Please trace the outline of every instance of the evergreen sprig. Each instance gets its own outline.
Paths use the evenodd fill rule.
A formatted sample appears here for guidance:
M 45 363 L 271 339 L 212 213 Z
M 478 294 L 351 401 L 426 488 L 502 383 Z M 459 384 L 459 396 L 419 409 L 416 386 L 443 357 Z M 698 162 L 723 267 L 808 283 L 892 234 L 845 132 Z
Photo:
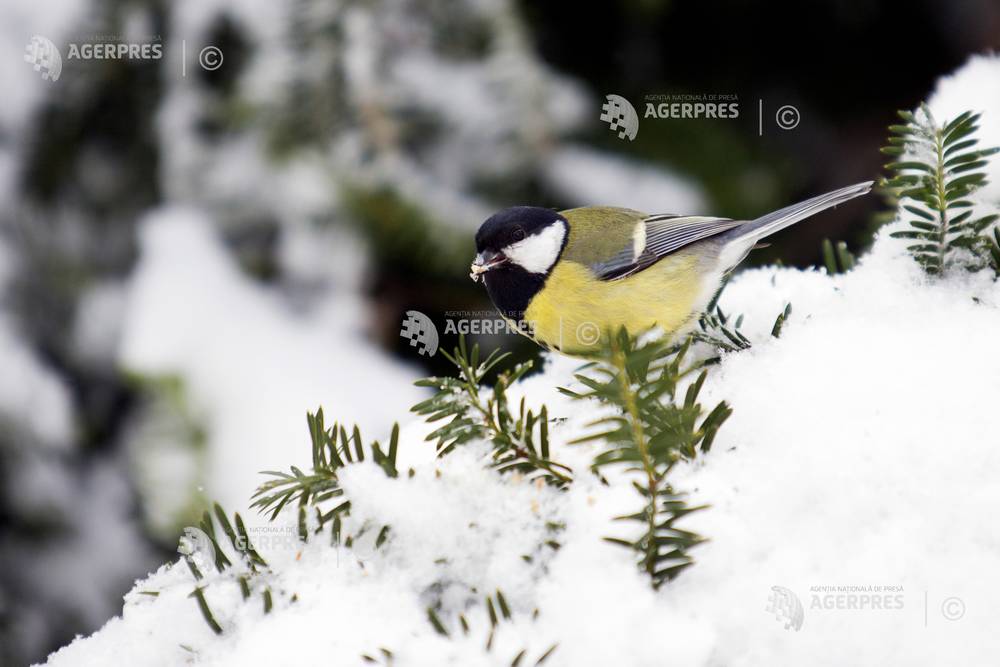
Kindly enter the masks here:
M 995 227 L 991 235 L 987 236 L 985 243 L 986 249 L 989 255 L 990 263 L 995 273 L 1000 277 L 1000 227 Z
M 417 381 L 417 386 L 435 389 L 436 395 L 412 407 L 412 411 L 423 416 L 430 423 L 448 419 L 446 423 L 427 436 L 427 440 L 436 440 L 438 457 L 445 456 L 458 446 L 477 439 L 488 440 L 492 446 L 493 466 L 501 472 L 516 471 L 529 477 L 539 477 L 556 486 L 564 486 L 572 481 L 572 469 L 552 459 L 548 433 L 548 412 L 544 405 L 537 413 L 527 408 L 524 398 L 520 401 L 516 415 L 512 412 L 506 391 L 532 368 L 531 362 L 519 364 L 510 370 L 500 372 L 491 392 L 482 387 L 484 378 L 510 355 L 494 351 L 481 361 L 478 343 L 468 350 L 464 337 L 459 337 L 459 344 L 452 353 L 441 351 L 458 369 L 458 377 L 432 377 Z
M 693 339 L 709 344 L 722 351 L 731 352 L 750 348 L 752 344 L 740 331 L 743 321 L 743 315 L 738 315 L 733 323 L 717 304 L 705 311 L 699 319 L 699 330 L 692 333 Z
M 321 531 L 332 521 L 331 535 L 338 542 L 340 537 L 341 517 L 349 512 L 351 505 L 339 483 L 338 474 L 345 466 L 365 461 L 368 456 L 389 477 L 398 477 L 396 462 L 399 433 L 398 423 L 394 425 L 387 451 L 376 440 L 366 446 L 356 425 L 349 434 L 344 426 L 336 423 L 326 427 L 322 407 L 314 414 L 309 412 L 307 420 L 312 446 L 312 471 L 307 473 L 292 465 L 289 473 L 274 471 L 262 471 L 273 478 L 260 485 L 255 492 L 252 506 L 262 512 L 270 513 L 269 519 L 273 521 L 290 502 L 298 501 L 299 538 L 308 541 L 307 506 L 314 505 L 317 523 L 316 533 Z M 379 537 L 383 542 L 388 528 L 383 527 Z M 324 511 L 323 506 L 333 500 L 334 506 Z
M 738 316 L 733 321 L 731 316 L 724 313 L 718 303 L 727 282 L 723 284 L 706 307 L 698 322 L 698 329 L 690 333 L 689 337 L 695 341 L 707 344 L 720 352 L 734 352 L 747 349 L 753 346 L 751 342 L 740 330 L 744 319 L 742 314 Z M 779 337 L 782 327 L 791 313 L 791 304 L 787 304 L 782 312 L 777 316 L 772 328 L 772 337 Z M 681 346 L 677 345 L 663 351 L 669 353 L 679 350 Z M 714 363 L 720 360 L 717 356 L 706 360 L 706 363 Z
M 1000 148 L 977 149 L 980 114 L 968 111 L 943 124 L 938 124 L 925 104 L 918 112 L 898 111 L 904 123 L 889 126 L 888 145 L 881 149 L 883 153 L 896 159 L 884 166 L 895 175 L 882 183 L 898 201 L 902 210 L 910 215 L 906 220 L 910 229 L 892 233 L 892 237 L 915 240 L 908 248 L 920 265 L 930 274 L 940 274 L 949 266 L 956 263 L 971 269 L 981 268 L 990 258 L 989 241 L 985 233 L 998 217 L 994 214 L 973 219 L 973 202 L 967 197 L 987 182 L 987 158 L 997 152 Z M 971 252 L 972 260 L 958 259 L 960 249 Z
M 785 323 L 792 313 L 792 304 L 788 302 L 783 310 L 776 318 L 772 327 L 771 336 L 775 338 L 779 338 L 783 329 Z
M 256 588 L 260 593 L 264 612 L 269 613 L 273 606 L 273 594 L 267 583 L 257 583 L 258 577 L 266 571 L 267 564 L 254 547 L 239 512 L 235 513 L 232 523 L 220 505 L 215 502 L 212 513 L 205 511 L 199 525 L 186 531 L 179 550 L 190 571 L 198 584 L 188 596 L 194 598 L 205 621 L 215 634 L 222 634 L 223 628 L 216 618 L 205 595 L 208 585 L 206 576 L 200 569 L 195 559 L 198 546 L 210 549 L 213 563 L 219 575 L 224 575 L 238 585 L 244 600 L 249 599 Z M 231 560 L 222 546 L 219 531 L 227 538 L 229 545 L 237 560 L 237 564 Z M 207 539 L 208 544 L 197 544 L 203 539 Z
M 728 276 L 708 303 L 698 321 L 698 329 L 691 333 L 691 337 L 700 342 L 706 343 L 720 351 L 729 352 L 747 349 L 752 346 L 750 342 L 740 331 L 744 316 L 739 315 L 730 326 L 730 317 L 724 313 L 718 303 L 725 288 L 728 283 Z
M 847 272 L 854 268 L 856 261 L 855 255 L 851 253 L 844 241 L 831 242 L 830 239 L 823 239 L 821 247 L 824 265 L 827 271 L 828 275 L 833 275 Z
M 706 376 L 704 369 L 687 388 L 681 401 L 677 401 L 680 382 L 704 364 L 684 364 L 685 357 L 692 343 L 690 337 L 678 350 L 662 340 L 638 343 L 623 329 L 608 338 L 608 344 L 591 355 L 594 364 L 575 378 L 587 388 L 582 392 L 561 390 L 576 399 L 594 399 L 618 409 L 615 413 L 591 422 L 593 432 L 574 442 L 601 442 L 605 449 L 594 458 L 594 470 L 611 465 L 624 465 L 635 477 L 632 484 L 642 499 L 641 509 L 632 514 L 620 516 L 615 520 L 635 522 L 641 526 L 640 534 L 634 539 L 611 537 L 606 540 L 633 549 L 638 555 L 638 564 L 657 588 L 693 562 L 688 550 L 704 540 L 699 535 L 675 526 L 682 517 L 702 508 L 688 505 L 681 494 L 675 492 L 667 478 L 676 463 L 709 450 L 719 428 L 732 412 L 727 403 L 721 402 L 705 416 L 697 398 Z
M 369 457 L 390 477 L 398 476 L 396 465 L 399 432 L 398 425 L 394 425 L 387 452 L 376 441 L 366 446 L 357 427 L 353 427 L 350 436 L 344 426 L 336 424 L 326 427 L 322 407 L 315 414 L 309 413 L 307 419 L 312 445 L 312 471 L 307 473 L 293 466 L 290 473 L 263 471 L 274 478 L 261 484 L 253 495 L 253 507 L 268 514 L 272 522 L 291 501 L 298 501 L 298 537 L 303 542 L 308 542 L 309 532 L 306 508 L 311 505 L 316 506 L 316 533 L 322 532 L 327 523 L 332 523 L 332 541 L 339 544 L 341 536 L 341 517 L 349 513 L 350 503 L 339 484 L 338 473 L 345 466 L 364 461 Z M 188 542 L 208 540 L 214 567 L 220 575 L 231 571 L 245 599 L 250 597 L 256 578 L 265 571 L 268 565 L 253 546 L 241 516 L 237 513 L 231 523 L 221 506 L 215 503 L 214 515 L 206 510 L 201 521 L 188 538 Z M 199 585 L 190 594 L 196 601 L 206 622 L 215 633 L 221 634 L 224 630 L 212 611 L 205 594 L 205 577 L 194 557 L 196 544 L 185 544 L 181 554 Z M 264 584 L 261 591 L 264 613 L 269 613 L 273 607 L 273 595 L 270 588 Z M 220 533 L 226 537 L 240 564 L 238 569 L 222 547 Z M 389 526 L 382 526 L 376 538 L 375 547 L 381 547 L 388 537 Z M 348 547 L 366 531 L 364 526 L 356 535 L 347 537 L 345 541 Z M 332 500 L 336 504 L 326 511 L 320 506 Z
M 497 589 L 494 594 L 485 596 L 484 605 L 491 625 L 486 638 L 485 646 L 486 652 L 492 652 L 497 631 L 503 623 L 512 620 L 513 616 L 510 606 L 501 590 Z M 514 655 L 509 664 L 513 667 L 530 664 L 537 666 L 545 663 L 558 647 L 558 642 L 550 646 L 536 659 L 531 664 L 525 661 L 529 659 L 527 649 L 523 649 Z M 453 636 L 434 607 L 427 607 L 427 620 L 436 633 L 446 637 Z M 463 635 L 471 635 L 472 627 L 464 614 L 458 614 L 458 621 Z M 375 663 L 376 659 L 368 655 L 362 655 L 367 660 Z M 536 609 L 532 618 L 537 618 L 538 610 Z

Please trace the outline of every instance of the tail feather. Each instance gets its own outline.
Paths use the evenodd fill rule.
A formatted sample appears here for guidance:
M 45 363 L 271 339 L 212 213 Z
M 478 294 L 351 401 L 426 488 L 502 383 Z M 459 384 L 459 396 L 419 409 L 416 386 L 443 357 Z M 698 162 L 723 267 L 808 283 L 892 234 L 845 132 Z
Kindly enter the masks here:
M 839 189 L 792 205 L 770 213 L 742 225 L 727 233 L 730 241 L 757 241 L 822 211 L 854 198 L 869 193 L 873 184 L 872 180 Z

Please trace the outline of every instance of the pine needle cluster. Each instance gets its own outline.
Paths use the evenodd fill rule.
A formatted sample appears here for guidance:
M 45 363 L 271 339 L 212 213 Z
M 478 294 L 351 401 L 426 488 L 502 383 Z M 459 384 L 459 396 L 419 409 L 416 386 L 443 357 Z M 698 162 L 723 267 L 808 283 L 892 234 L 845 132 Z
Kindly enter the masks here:
M 428 423 L 449 420 L 426 437 L 435 440 L 439 457 L 446 455 L 456 447 L 474 440 L 488 440 L 492 445 L 491 457 L 495 468 L 502 472 L 518 472 L 528 477 L 538 477 L 555 486 L 564 486 L 572 481 L 573 470 L 551 458 L 548 411 L 544 405 L 536 412 L 528 409 L 522 397 L 515 414 L 507 398 L 507 389 L 532 369 L 532 362 L 523 363 L 499 374 L 492 391 L 484 391 L 482 384 L 485 377 L 510 355 L 495 351 L 480 362 L 479 346 L 474 344 L 470 353 L 463 336 L 452 353 L 441 350 L 458 371 L 458 377 L 433 377 L 418 381 L 416 385 L 435 389 L 435 396 L 412 407 L 412 411 L 425 417 Z
M 705 507 L 689 505 L 667 479 L 677 462 L 693 459 L 699 452 L 708 452 L 719 429 L 733 410 L 722 401 L 706 415 L 697 399 L 708 372 L 698 363 L 685 363 L 692 341 L 690 337 L 677 351 L 665 341 L 636 342 L 624 329 L 609 337 L 609 345 L 591 356 L 594 364 L 575 378 L 586 388 L 583 392 L 562 391 L 580 400 L 593 399 L 616 408 L 614 412 L 591 423 L 592 432 L 575 442 L 598 442 L 603 448 L 593 461 L 594 471 L 613 466 L 623 467 L 639 497 L 639 505 L 635 513 L 619 516 L 615 520 L 634 524 L 637 529 L 632 537 L 609 537 L 605 539 L 634 551 L 640 568 L 650 577 L 652 585 L 657 588 L 694 562 L 688 551 L 705 539 L 695 533 L 676 526 L 683 517 Z M 698 377 L 681 392 L 682 380 L 700 370 Z
M 351 505 L 339 483 L 338 475 L 344 467 L 370 459 L 390 478 L 397 477 L 396 459 L 398 448 L 399 426 L 394 424 L 386 451 L 375 441 L 366 446 L 356 425 L 349 434 L 344 426 L 336 423 L 326 427 L 323 411 L 321 407 L 315 414 L 308 414 L 307 419 L 312 449 L 312 469 L 308 474 L 293 466 L 288 473 L 276 471 L 265 471 L 261 473 L 273 478 L 260 485 L 254 494 L 252 507 L 269 514 L 269 520 L 275 520 L 287 504 L 294 502 L 297 506 L 299 538 L 308 542 L 310 532 L 321 533 L 329 523 L 332 543 L 339 544 L 341 540 L 342 517 L 349 513 Z M 388 536 L 389 526 L 382 526 L 375 544 L 379 548 Z M 310 527 L 308 509 L 311 505 L 315 511 L 314 529 Z M 357 536 L 347 536 L 345 543 L 350 547 Z
M 487 653 L 493 652 L 495 638 L 502 625 L 513 619 L 513 613 L 510 606 L 501 590 L 497 589 L 494 594 L 485 596 L 484 605 L 489 621 L 489 628 L 487 632 L 484 647 Z M 512 667 L 518 667 L 522 665 L 531 665 L 538 666 L 544 664 L 559 646 L 556 642 L 550 646 L 536 658 L 532 659 L 527 649 L 522 649 L 512 656 L 508 664 Z M 428 607 L 427 612 L 428 621 L 435 632 L 446 637 L 452 637 L 453 633 L 446 625 L 433 607 Z M 463 636 L 469 636 L 476 632 L 464 614 L 458 614 L 458 621 L 459 627 Z M 532 621 L 538 618 L 539 610 L 535 609 L 532 615 Z M 362 656 L 367 660 L 375 662 L 370 656 Z
M 882 183 L 897 202 L 909 229 L 892 233 L 892 237 L 913 240 L 908 249 L 928 274 L 939 275 L 951 266 L 961 266 L 975 271 L 990 263 L 1000 273 L 1000 231 L 990 229 L 998 217 L 997 213 L 974 217 L 975 203 L 968 197 L 987 183 L 987 159 L 1000 148 L 978 148 L 979 114 L 968 111 L 947 122 L 938 122 L 924 104 L 916 113 L 905 111 L 897 112 L 904 123 L 889 126 L 888 145 L 880 150 L 896 159 L 885 166 L 893 175 Z
M 267 564 L 254 547 L 241 516 L 237 512 L 231 523 L 222 507 L 217 502 L 213 507 L 213 513 L 206 511 L 197 527 L 188 529 L 182 539 L 179 550 L 197 584 L 189 596 L 195 599 L 205 621 L 215 634 L 222 634 L 223 628 L 213 612 L 205 594 L 209 578 L 199 563 L 199 559 L 208 558 L 218 575 L 212 578 L 212 585 L 219 583 L 238 585 L 244 602 L 256 594 L 260 595 L 264 613 L 270 613 L 273 606 L 273 594 L 266 582 Z M 229 555 L 220 536 L 220 531 L 228 542 Z

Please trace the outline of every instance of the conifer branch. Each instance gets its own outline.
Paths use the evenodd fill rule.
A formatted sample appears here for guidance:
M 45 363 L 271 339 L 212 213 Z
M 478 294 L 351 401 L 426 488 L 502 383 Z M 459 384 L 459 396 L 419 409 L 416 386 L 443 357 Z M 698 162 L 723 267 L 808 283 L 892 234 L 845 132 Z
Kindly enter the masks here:
M 726 284 L 724 283 L 714 296 L 699 319 L 699 329 L 689 334 L 689 338 L 697 342 L 708 344 L 720 352 L 734 352 L 751 348 L 751 341 L 740 332 L 743 321 L 743 315 L 737 316 L 734 322 L 730 325 L 731 317 L 724 313 L 718 303 Z M 785 321 L 791 313 L 791 304 L 786 304 L 784 310 L 778 315 L 772 328 L 771 335 L 778 338 Z M 680 344 L 665 349 L 663 354 L 670 354 L 680 349 Z M 719 356 L 704 360 L 703 365 L 719 362 Z M 853 263 L 854 257 L 847 253 Z
M 487 595 L 484 600 L 484 605 L 489 621 L 490 626 L 485 643 L 485 649 L 488 653 L 493 651 L 496 634 L 504 623 L 512 620 L 513 614 L 505 596 L 498 588 L 493 595 Z M 438 614 L 435 608 L 432 606 L 427 608 L 427 620 L 436 633 L 445 637 L 452 637 L 451 633 Z M 532 664 L 536 666 L 542 665 L 558 649 L 558 643 L 554 643 L 545 650 Z M 527 649 L 523 649 L 514 655 L 509 664 L 513 667 L 517 667 L 522 664 L 529 664 L 524 662 L 528 655 Z M 460 613 L 457 618 L 463 635 L 467 636 L 471 634 L 472 627 L 465 615 Z M 371 662 L 377 662 L 374 658 L 368 655 L 361 656 Z M 538 610 L 536 609 L 532 619 L 538 618 Z
M 693 459 L 699 451 L 708 452 L 720 426 L 732 413 L 726 402 L 720 402 L 705 418 L 697 398 L 706 376 L 705 370 L 688 387 L 681 402 L 676 401 L 680 381 L 700 368 L 700 364 L 684 365 L 684 358 L 693 342 L 690 338 L 677 350 L 662 340 L 639 344 L 623 329 L 608 338 L 608 343 L 592 356 L 594 364 L 586 373 L 577 374 L 576 379 L 588 389 L 581 393 L 563 389 L 564 393 L 579 399 L 593 399 L 619 408 L 620 413 L 591 422 L 594 432 L 574 442 L 603 442 L 606 448 L 595 457 L 592 467 L 596 471 L 608 465 L 624 465 L 627 472 L 637 475 L 632 484 L 642 499 L 642 508 L 633 514 L 616 517 L 618 521 L 633 521 L 642 527 L 636 539 L 605 538 L 637 552 L 639 566 L 650 578 L 653 586 L 657 588 L 693 562 L 688 551 L 704 539 L 695 533 L 677 528 L 675 523 L 688 514 L 704 508 L 689 506 L 666 479 L 677 461 Z
M 691 334 L 696 341 L 707 343 L 724 352 L 730 352 L 748 349 L 752 346 L 750 341 L 740 331 L 743 321 L 743 315 L 739 315 L 730 327 L 730 319 L 719 306 L 715 304 L 714 309 L 707 310 L 699 319 L 699 330 Z
M 925 104 L 917 113 L 903 111 L 897 112 L 905 124 L 891 125 L 888 145 L 880 150 L 896 159 L 884 167 L 896 174 L 882 183 L 899 202 L 900 209 L 908 214 L 909 229 L 892 233 L 891 237 L 915 240 L 908 248 L 918 263 L 931 275 L 940 274 L 953 263 L 972 270 L 980 268 L 990 260 L 989 240 L 985 232 L 999 218 L 995 213 L 973 219 L 973 202 L 967 197 L 987 183 L 986 165 L 988 157 L 996 153 L 1000 148 L 977 149 L 980 114 L 968 111 L 940 126 Z M 963 257 L 959 250 L 965 250 L 969 253 Z
M 399 432 L 398 424 L 394 425 L 387 452 L 377 441 L 365 446 L 358 428 L 354 427 L 349 435 L 345 427 L 336 423 L 326 427 L 322 407 L 315 414 L 309 413 L 307 419 L 312 446 L 312 471 L 307 473 L 293 466 L 288 473 L 276 471 L 264 471 L 271 479 L 260 485 L 253 495 L 253 507 L 264 513 L 269 513 L 269 519 L 273 521 L 290 502 L 298 502 L 299 536 L 304 541 L 308 541 L 308 526 L 306 508 L 311 505 L 316 507 L 317 532 L 322 531 L 328 523 L 349 512 L 351 505 L 339 484 L 338 473 L 345 466 L 365 461 L 368 456 L 389 477 L 399 476 L 396 466 Z M 335 505 L 324 512 L 322 506 L 331 501 Z M 333 534 L 336 539 L 340 523 L 334 523 Z
M 692 332 L 691 337 L 700 342 L 706 343 L 723 352 L 731 352 L 750 348 L 752 343 L 739 331 L 743 321 L 743 316 L 739 315 L 731 327 L 729 323 L 729 318 L 722 310 L 718 303 L 725 288 L 728 283 L 728 276 L 713 296 L 698 321 L 699 330 Z
M 221 505 L 214 503 L 212 513 L 205 511 L 198 527 L 185 532 L 180 551 L 193 576 L 198 583 L 189 596 L 195 599 L 205 621 L 215 634 L 222 634 L 223 630 L 212 611 L 204 592 L 207 587 L 206 576 L 202 573 L 195 560 L 198 549 L 202 549 L 201 556 L 208 556 L 212 558 L 218 574 L 214 579 L 237 583 L 244 601 L 250 598 L 255 587 L 260 590 L 266 614 L 272 608 L 272 593 L 266 583 L 257 585 L 255 580 L 267 570 L 267 564 L 253 545 L 241 516 L 236 512 L 231 523 Z M 216 523 L 228 542 L 237 562 L 233 562 L 220 544 L 221 540 L 216 529 Z M 206 548 L 212 550 L 211 554 L 203 553 Z M 198 542 L 207 538 L 208 545 Z
M 478 344 L 469 353 L 464 337 L 460 337 L 458 346 L 452 354 L 442 351 L 458 370 L 458 377 L 433 377 L 418 381 L 417 386 L 434 388 L 437 392 L 433 397 L 414 406 L 412 411 L 425 417 L 428 423 L 450 419 L 426 437 L 436 442 L 438 456 L 445 456 L 458 446 L 476 439 L 488 440 L 492 445 L 493 466 L 501 472 L 517 471 L 527 476 L 538 476 L 554 486 L 564 486 L 572 481 L 572 469 L 551 458 L 548 430 L 548 413 L 545 405 L 536 413 L 528 408 L 522 398 L 516 417 L 511 411 L 506 391 L 532 368 L 530 361 L 499 373 L 492 392 L 483 392 L 483 379 L 510 355 L 494 352 L 481 362 Z

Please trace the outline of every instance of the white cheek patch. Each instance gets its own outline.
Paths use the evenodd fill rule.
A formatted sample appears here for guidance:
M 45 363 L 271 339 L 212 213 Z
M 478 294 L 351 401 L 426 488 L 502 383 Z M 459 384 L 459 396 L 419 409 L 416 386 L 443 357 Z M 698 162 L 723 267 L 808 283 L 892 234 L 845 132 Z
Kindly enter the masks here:
M 556 222 L 546 227 L 540 232 L 532 235 L 503 249 L 504 255 L 510 260 L 531 273 L 546 273 L 556 262 L 566 234 L 565 223 L 558 219 Z

